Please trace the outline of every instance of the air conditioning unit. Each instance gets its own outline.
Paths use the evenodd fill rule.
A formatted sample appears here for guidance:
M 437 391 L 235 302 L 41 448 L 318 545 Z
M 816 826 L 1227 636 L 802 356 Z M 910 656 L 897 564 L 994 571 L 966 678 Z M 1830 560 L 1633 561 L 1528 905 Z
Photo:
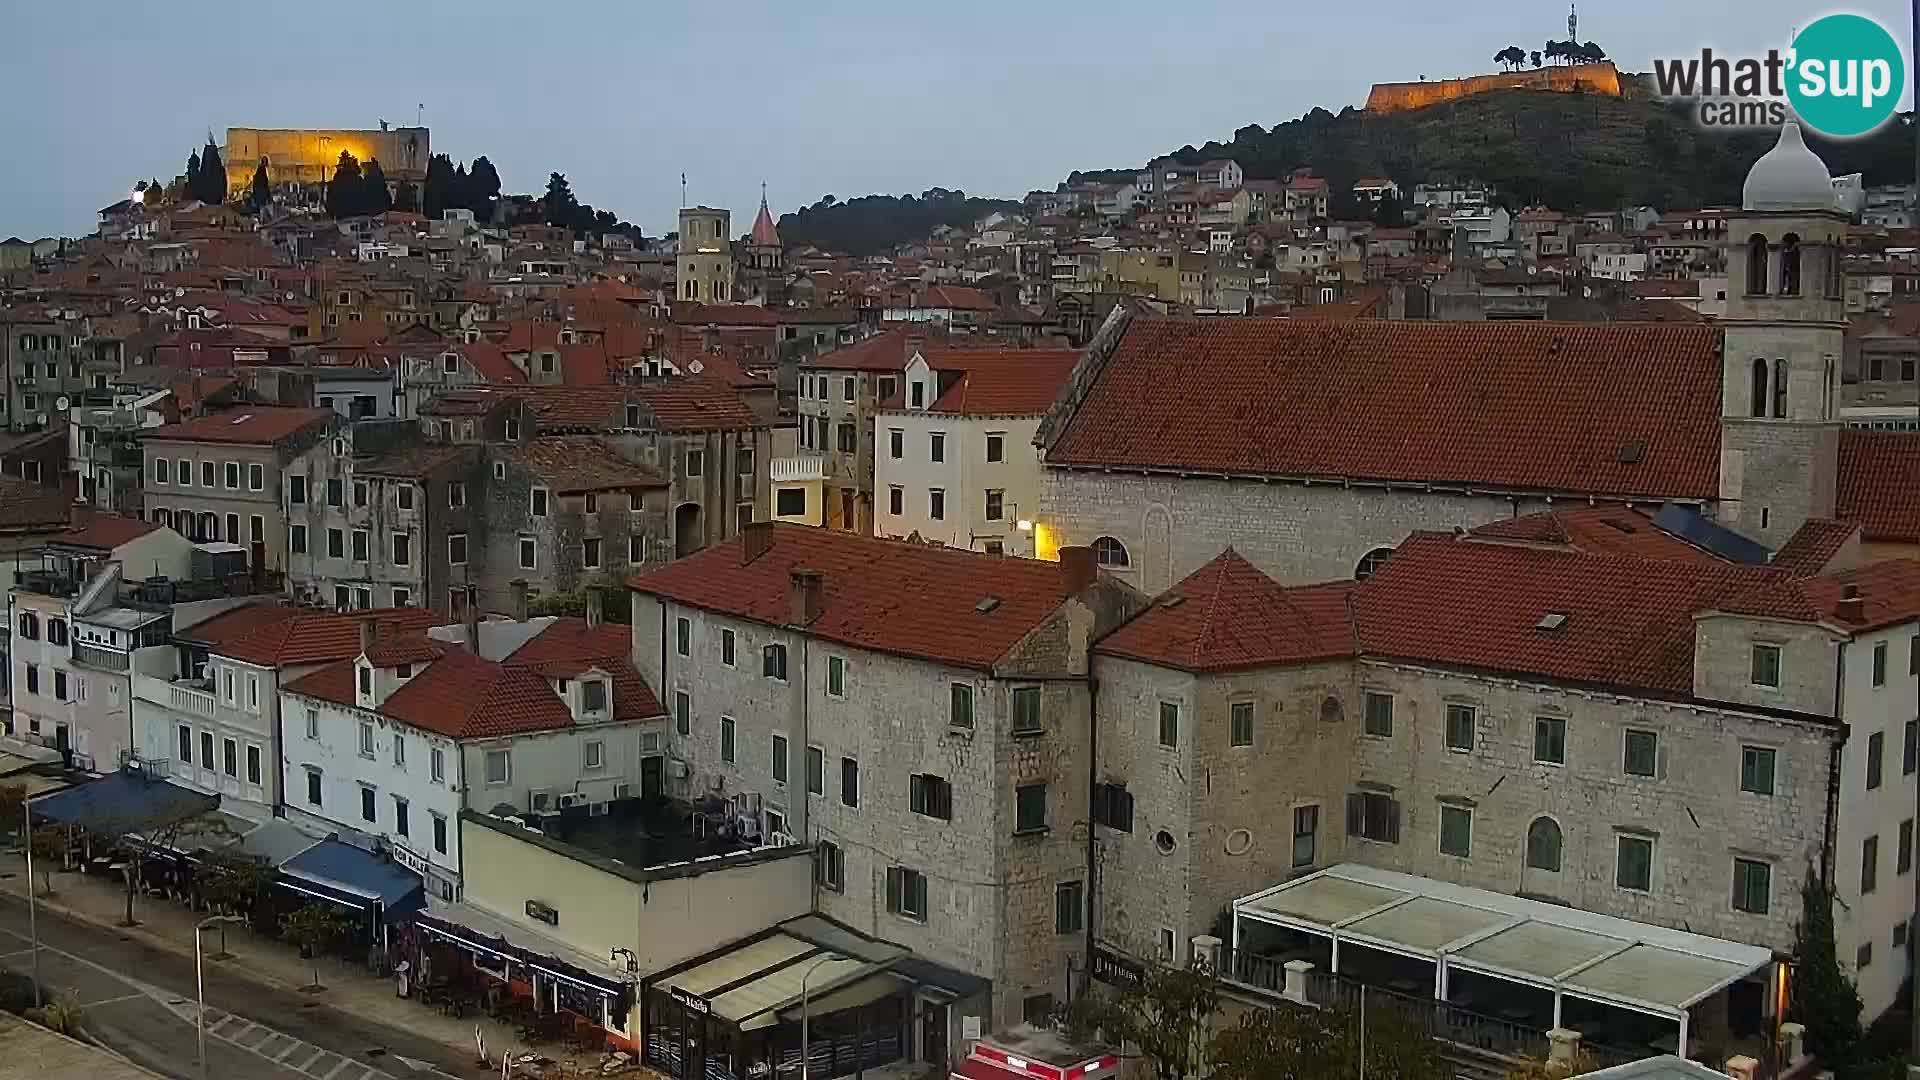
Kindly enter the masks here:
M 686 761 L 675 758 L 668 763 L 668 771 L 670 776 L 677 779 L 686 779 L 690 774 L 690 766 Z
M 570 809 L 584 804 L 586 800 L 585 796 L 578 793 L 563 793 L 557 796 L 556 803 L 557 807 L 562 810 Z
M 768 837 L 768 845 L 776 847 L 792 846 L 797 843 L 796 839 L 791 835 L 785 832 L 772 832 Z

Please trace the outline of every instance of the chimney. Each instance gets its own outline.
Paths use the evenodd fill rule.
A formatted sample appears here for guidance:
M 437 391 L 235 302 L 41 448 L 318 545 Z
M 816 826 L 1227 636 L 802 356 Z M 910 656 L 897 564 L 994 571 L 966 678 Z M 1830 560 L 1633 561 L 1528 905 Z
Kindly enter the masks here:
M 467 646 L 476 656 L 480 655 L 479 628 L 479 616 L 477 598 L 477 587 L 469 582 L 464 587 L 465 609 L 465 632 Z
M 604 589 L 600 586 L 595 585 L 586 587 L 584 597 L 585 617 L 588 629 L 594 629 L 600 626 L 603 620 Z
M 1063 594 L 1069 597 L 1076 596 L 1094 583 L 1098 577 L 1098 565 L 1092 548 L 1088 546 L 1068 546 L 1059 549 L 1059 560 L 1061 568 Z
M 790 623 L 797 625 L 808 625 L 820 617 L 824 609 L 824 575 L 820 571 L 808 569 L 794 569 L 790 575 Z
M 748 525 L 742 530 L 742 565 L 749 565 L 763 555 L 770 549 L 772 537 L 772 522 L 756 522 Z
M 524 579 L 515 579 L 510 582 L 511 612 L 513 619 L 517 622 L 525 622 L 529 617 L 529 607 L 528 582 Z
M 710 352 L 717 351 L 720 346 L 720 335 L 716 324 L 710 323 L 702 331 L 702 342 L 703 350 Z
M 1856 584 L 1843 585 L 1842 595 L 1836 606 L 1836 616 L 1842 620 L 1856 623 L 1865 621 L 1864 610 L 1864 603 Z
M 359 647 L 361 656 L 371 652 L 375 645 L 378 629 L 376 620 L 369 618 L 363 618 L 358 621 Z

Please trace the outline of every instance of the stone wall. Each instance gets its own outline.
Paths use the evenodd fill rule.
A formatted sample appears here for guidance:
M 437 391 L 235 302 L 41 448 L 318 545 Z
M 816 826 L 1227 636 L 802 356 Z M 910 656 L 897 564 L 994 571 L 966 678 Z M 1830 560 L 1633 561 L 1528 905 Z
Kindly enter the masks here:
M 391 178 L 401 171 L 424 173 L 431 154 L 428 127 L 407 127 L 388 129 L 262 129 L 229 127 L 222 153 L 230 191 L 245 191 L 262 157 L 268 160 L 269 181 L 273 183 L 319 183 L 332 172 L 342 151 L 352 153 L 361 164 L 378 157 L 384 173 Z
M 1373 84 L 1365 107 L 1367 112 L 1384 113 L 1412 110 L 1487 92 L 1506 89 L 1527 89 L 1568 93 L 1584 92 L 1616 97 L 1623 96 L 1618 71 L 1611 62 L 1538 68 L 1524 71 L 1490 74 L 1460 79 Z

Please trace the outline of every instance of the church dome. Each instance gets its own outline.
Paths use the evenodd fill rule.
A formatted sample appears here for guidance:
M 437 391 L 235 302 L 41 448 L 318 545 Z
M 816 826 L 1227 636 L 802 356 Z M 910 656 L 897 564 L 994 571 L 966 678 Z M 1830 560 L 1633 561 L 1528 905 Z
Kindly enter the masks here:
M 1836 205 L 1830 173 L 1821 158 L 1805 145 L 1799 124 L 1789 121 L 1783 127 L 1776 145 L 1755 162 L 1746 178 L 1743 189 L 1743 209 L 1750 211 L 1832 210 Z

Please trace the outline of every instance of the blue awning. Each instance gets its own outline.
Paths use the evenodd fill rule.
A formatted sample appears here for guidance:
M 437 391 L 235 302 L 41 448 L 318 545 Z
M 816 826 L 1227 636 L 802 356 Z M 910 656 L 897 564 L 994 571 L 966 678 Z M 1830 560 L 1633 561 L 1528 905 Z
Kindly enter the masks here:
M 330 839 L 314 845 L 282 864 L 283 886 L 349 906 L 367 908 L 377 904 L 389 915 L 415 910 L 424 904 L 423 879 L 389 859 L 344 842 Z
M 133 834 L 150 835 L 217 809 L 220 798 L 192 790 L 135 770 L 124 770 L 39 798 L 30 803 L 34 817 L 85 828 L 93 832 L 117 835 Z M 194 829 L 190 823 L 178 829 L 175 846 L 191 850 Z

